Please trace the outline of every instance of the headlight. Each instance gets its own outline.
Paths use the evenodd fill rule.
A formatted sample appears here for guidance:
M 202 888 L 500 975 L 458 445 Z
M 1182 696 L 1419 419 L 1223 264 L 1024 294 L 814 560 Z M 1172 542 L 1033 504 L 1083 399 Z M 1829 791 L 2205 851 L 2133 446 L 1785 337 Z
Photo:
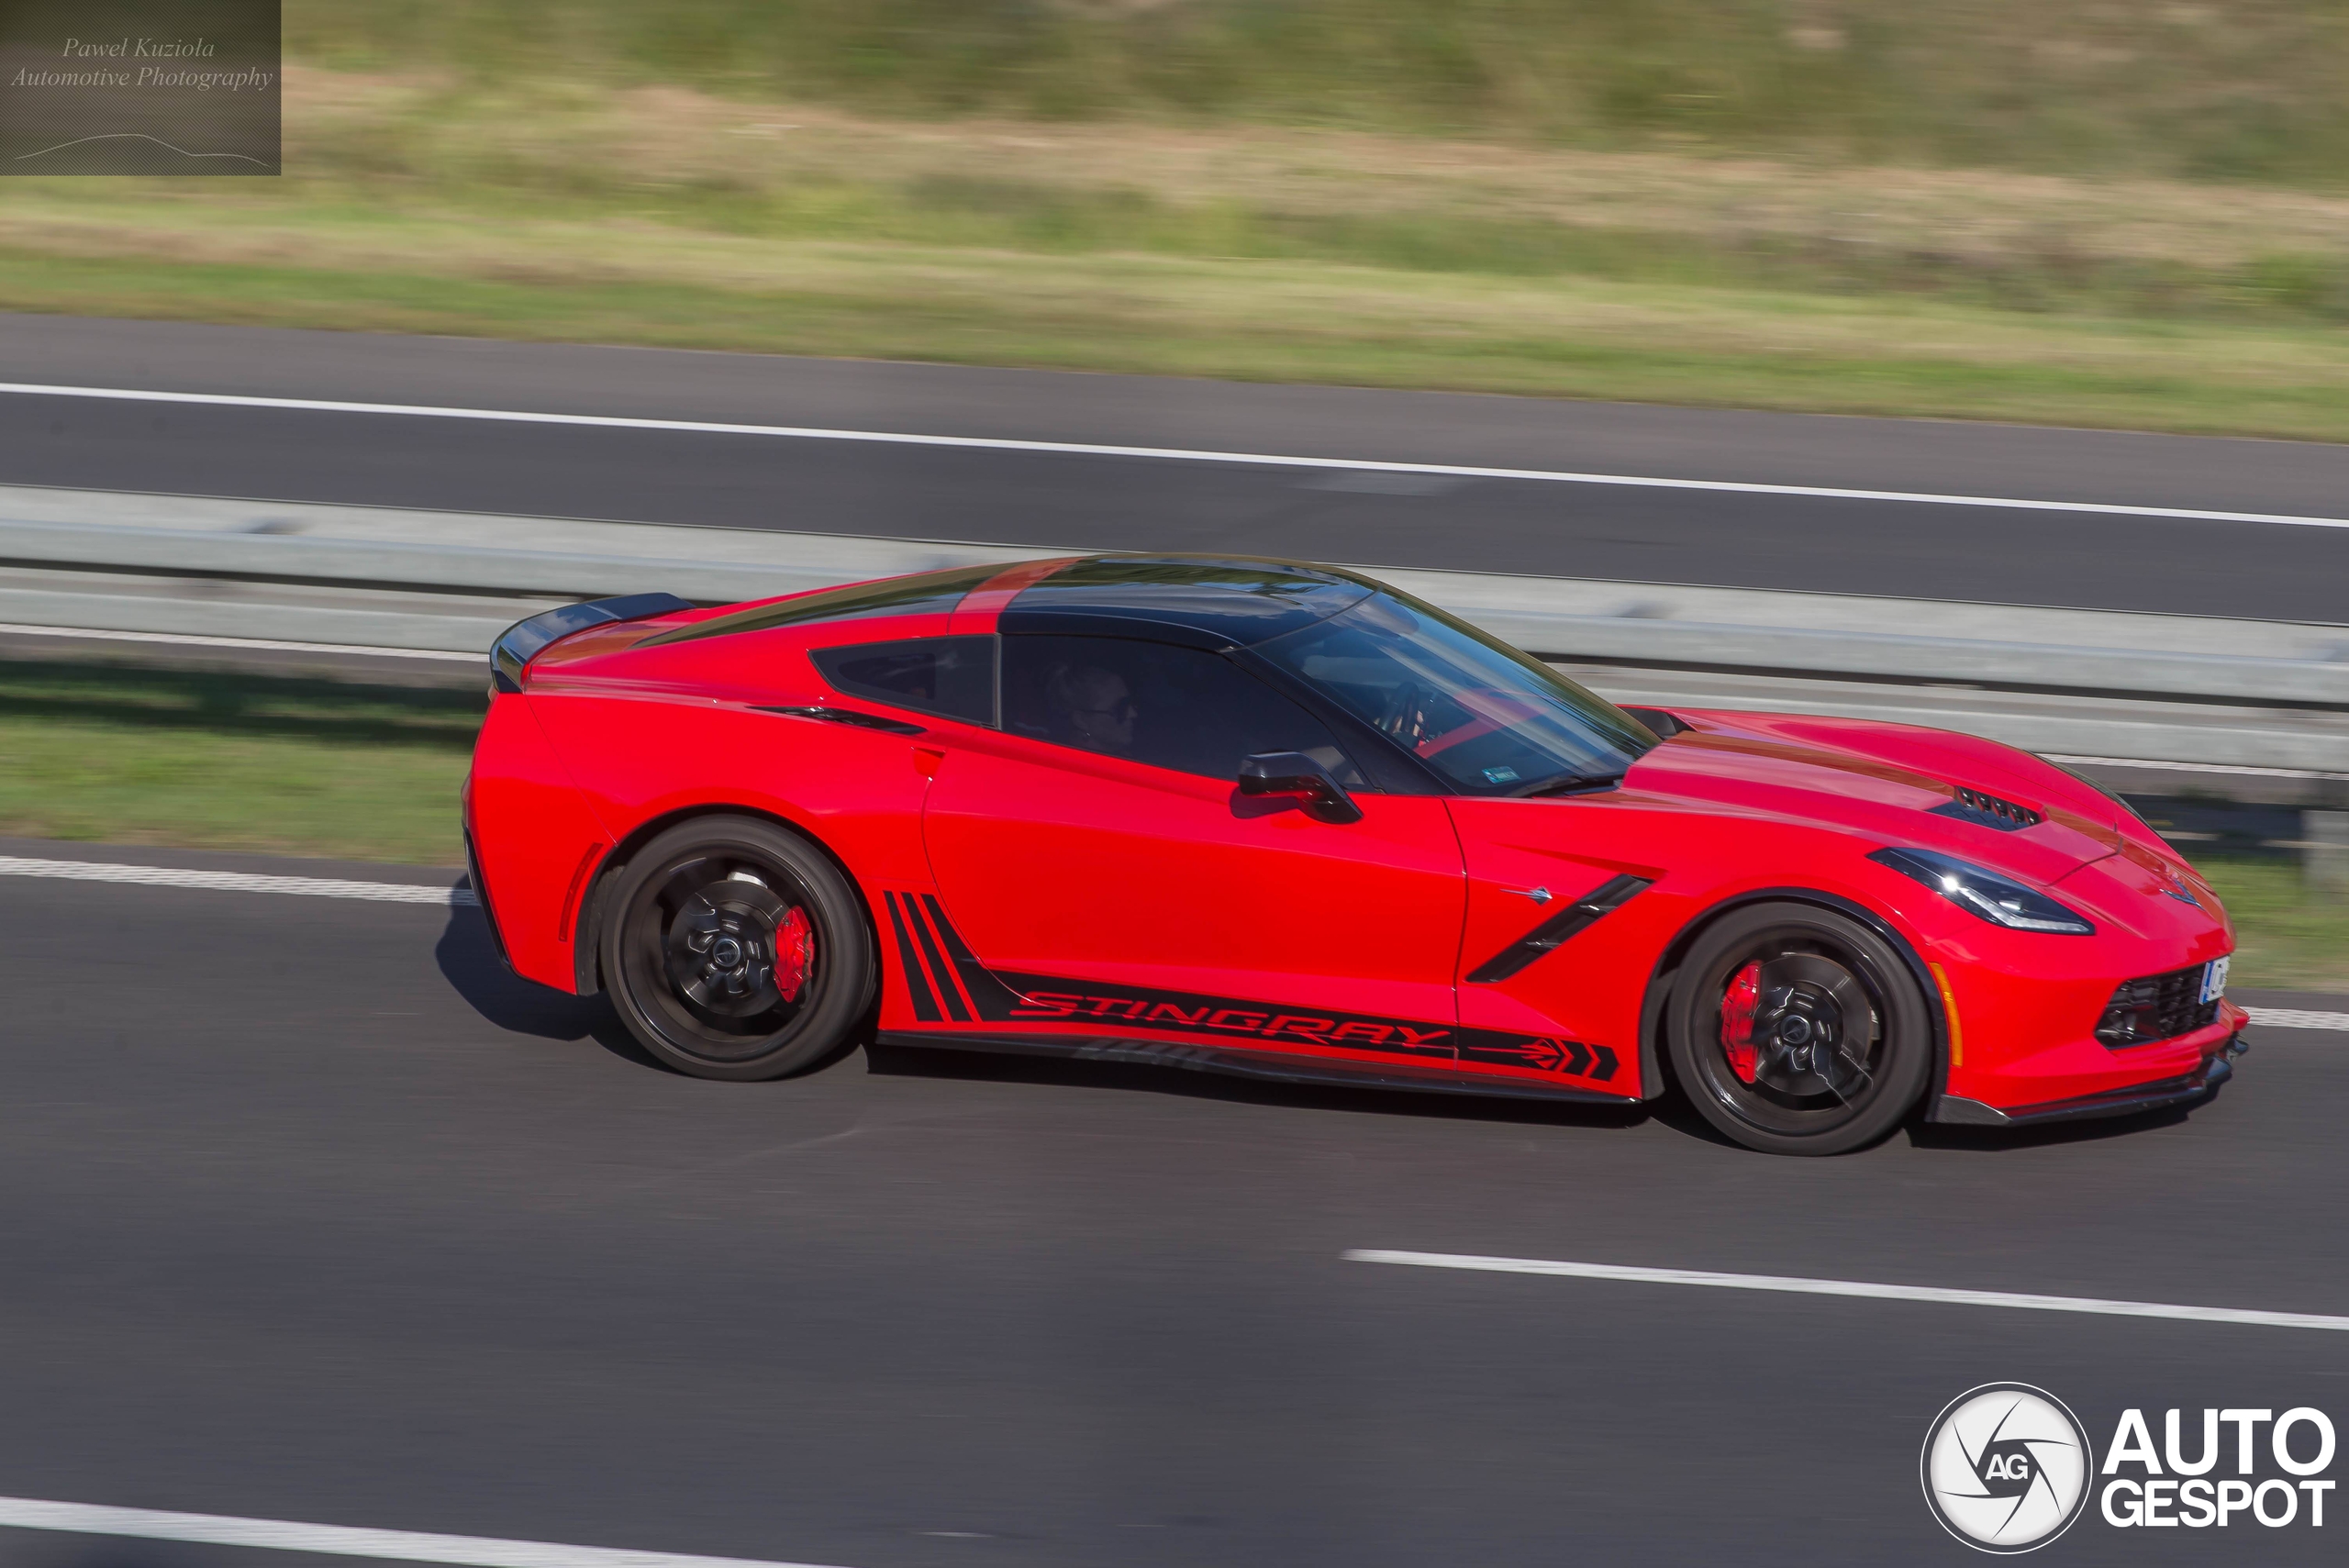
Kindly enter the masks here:
M 2092 922 L 2045 895 L 2004 876 L 1954 858 L 1922 850 L 1886 848 L 1867 857 L 1920 882 L 1979 917 L 2009 929 L 2048 933 L 2090 935 L 2096 931 Z

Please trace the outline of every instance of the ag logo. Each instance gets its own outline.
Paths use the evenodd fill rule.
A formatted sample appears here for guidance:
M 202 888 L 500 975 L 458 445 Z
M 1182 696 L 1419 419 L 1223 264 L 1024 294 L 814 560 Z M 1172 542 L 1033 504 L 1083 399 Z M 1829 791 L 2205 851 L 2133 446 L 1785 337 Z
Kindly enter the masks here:
M 1939 1522 L 1962 1542 L 1988 1552 L 2009 1554 L 2032 1551 L 2060 1536 L 2078 1518 L 2087 1502 L 2094 1460 L 2085 1430 L 2065 1406 L 2043 1390 L 2020 1384 L 1992 1384 L 1969 1390 L 1945 1407 L 1929 1429 L 1920 1461 L 1921 1482 L 1928 1504 Z

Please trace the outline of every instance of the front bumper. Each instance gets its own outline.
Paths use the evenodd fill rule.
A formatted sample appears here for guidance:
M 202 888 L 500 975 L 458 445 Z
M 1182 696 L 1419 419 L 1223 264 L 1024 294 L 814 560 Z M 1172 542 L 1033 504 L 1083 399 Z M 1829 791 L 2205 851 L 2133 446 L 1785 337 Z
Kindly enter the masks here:
M 2129 1115 L 2202 1101 L 2210 1097 L 2233 1075 L 2232 1058 L 2245 1050 L 2238 1037 L 2188 1074 L 2087 1095 L 2002 1110 L 1976 1100 L 1945 1094 L 1938 1096 L 1927 1117 L 1928 1121 L 1947 1124 L 2008 1127 Z

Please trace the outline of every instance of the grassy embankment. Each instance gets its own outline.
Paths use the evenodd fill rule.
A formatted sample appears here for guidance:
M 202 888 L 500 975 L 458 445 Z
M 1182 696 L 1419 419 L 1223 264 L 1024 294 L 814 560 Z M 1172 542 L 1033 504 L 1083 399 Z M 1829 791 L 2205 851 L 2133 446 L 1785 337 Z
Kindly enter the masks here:
M 475 692 L 366 686 L 333 681 L 65 662 L 0 662 L 0 834 L 91 841 L 210 848 L 438 865 L 462 862 L 455 799 L 484 701 Z M 2233 913 L 2241 936 L 2236 984 L 2349 990 L 2349 907 L 2310 900 L 2290 862 L 2211 856 L 2200 862 Z
M 0 834 L 75 840 L 233 850 L 437 865 L 462 863 L 457 795 L 484 703 L 478 691 L 365 686 L 343 682 L 89 662 L 0 662 Z
M 1544 6 L 1514 0 L 957 0 L 490 4 L 292 6 L 284 180 L 7 181 L 0 191 L 0 307 L 470 334 L 2349 439 L 2349 20 L 2313 0 L 2058 13 L 2002 0 L 1937 8 L 1735 0 Z

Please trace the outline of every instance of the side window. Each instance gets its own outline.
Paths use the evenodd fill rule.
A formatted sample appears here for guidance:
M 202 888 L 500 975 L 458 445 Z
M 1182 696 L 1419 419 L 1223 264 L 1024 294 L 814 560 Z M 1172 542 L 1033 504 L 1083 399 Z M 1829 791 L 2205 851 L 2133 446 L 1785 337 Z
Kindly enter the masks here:
M 1328 728 L 1308 712 L 1229 661 L 1200 650 L 1134 639 L 1020 634 L 1003 638 L 1003 728 L 1012 733 L 1211 778 L 1234 780 L 1242 758 L 1263 752 L 1302 751 L 1319 758 L 1350 787 L 1360 787 L 1360 777 Z
M 989 726 L 996 722 L 995 637 L 970 636 L 923 639 L 814 650 L 810 656 L 826 681 L 840 692 L 887 705 Z

